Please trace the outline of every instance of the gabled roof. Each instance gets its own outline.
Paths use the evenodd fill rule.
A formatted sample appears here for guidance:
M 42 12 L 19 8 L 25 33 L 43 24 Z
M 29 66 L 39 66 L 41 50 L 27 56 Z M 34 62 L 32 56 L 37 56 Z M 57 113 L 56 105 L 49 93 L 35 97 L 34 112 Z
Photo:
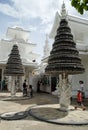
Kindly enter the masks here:
M 23 29 L 24 28 L 16 27 L 11 28 L 13 27 L 8 27 L 6 35 L 8 39 L 9 38 L 14 39 L 14 38 L 18 39 L 22 39 L 26 41 L 29 37 L 29 34 L 31 32 Z
M 83 18 L 75 16 L 69 15 L 67 15 L 67 17 L 69 24 L 71 27 L 71 29 L 76 31 L 77 29 L 79 32 L 78 28 L 80 28 L 80 31 L 85 32 L 85 33 L 88 32 L 88 19 Z M 55 15 L 55 17 L 53 25 L 51 31 L 49 35 L 50 38 L 54 38 L 56 34 L 56 31 L 59 26 L 59 24 L 61 17 L 60 13 L 57 11 Z
M 35 47 L 35 44 L 21 43 L 19 43 L 17 44 L 19 48 L 19 52 L 21 56 L 22 60 L 23 63 L 25 61 L 22 59 L 26 59 L 25 62 L 25 63 L 30 64 L 31 63 L 35 63 L 31 61 L 36 60 L 38 59 L 40 55 L 36 53 L 32 52 Z M 0 64 L 2 60 L 5 64 L 8 58 L 9 53 L 10 54 L 11 49 L 14 44 L 15 43 L 17 43 L 13 41 L 5 40 L 4 39 L 0 41 Z

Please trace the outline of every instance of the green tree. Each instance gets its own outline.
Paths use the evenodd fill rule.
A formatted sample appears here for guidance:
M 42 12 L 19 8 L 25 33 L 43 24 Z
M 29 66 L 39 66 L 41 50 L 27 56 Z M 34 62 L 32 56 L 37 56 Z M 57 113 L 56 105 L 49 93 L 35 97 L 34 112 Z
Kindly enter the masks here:
M 84 12 L 84 11 L 88 11 L 88 0 L 71 0 L 71 5 L 75 8 L 76 8 L 77 11 L 81 14 L 85 13 Z

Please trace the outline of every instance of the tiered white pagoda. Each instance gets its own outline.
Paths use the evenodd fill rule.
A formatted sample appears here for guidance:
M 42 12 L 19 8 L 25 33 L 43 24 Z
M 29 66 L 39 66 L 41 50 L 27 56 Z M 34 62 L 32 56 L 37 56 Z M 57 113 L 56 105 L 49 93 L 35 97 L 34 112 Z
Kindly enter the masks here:
M 17 78 L 17 87 L 20 87 L 17 89 L 22 89 L 22 84 L 24 79 L 26 79 L 28 84 L 28 85 L 33 83 L 32 82 L 31 78 L 32 79 L 33 78 L 33 74 L 32 73 L 35 68 L 37 68 L 38 65 L 37 60 L 40 55 L 35 53 L 33 53 L 34 48 L 35 50 L 36 44 L 31 43 L 29 40 L 29 34 L 30 32 L 21 28 L 17 27 L 12 28 L 8 27 L 6 35 L 6 39 L 1 39 L 0 44 L 0 84 L 3 81 L 4 77 L 3 73 L 8 59 L 8 56 L 10 53 L 13 45 L 16 44 L 18 45 L 18 47 L 23 66 L 24 66 L 25 76 L 20 79 L 19 75 Z M 9 78 L 7 80 L 8 90 L 10 90 L 11 86 L 11 78 L 10 76 L 5 78 Z M 1 84 L 0 85 L 0 89 L 2 86 L 2 84 Z
M 79 81 L 81 80 L 84 81 L 84 87 L 85 95 L 88 96 L 88 19 L 80 18 L 81 17 L 72 16 L 68 14 L 67 16 L 69 25 L 71 29 L 71 31 L 73 35 L 74 39 L 76 42 L 77 43 L 76 46 L 79 51 L 80 56 L 82 60 L 82 64 L 83 64 L 85 69 L 85 73 L 76 75 L 70 76 L 72 80 L 72 95 L 75 95 L 77 93 L 77 89 L 80 89 Z M 61 19 L 61 14 L 57 11 L 55 15 L 55 17 L 53 25 L 50 33 L 49 36 L 51 39 L 55 39 L 54 38 L 56 34 L 57 29 L 59 25 L 59 23 Z M 51 78 L 49 87 L 51 92 L 52 92 L 52 78 Z M 44 63 L 47 63 L 48 57 L 45 58 L 45 56 L 43 60 L 42 58 L 42 62 Z M 54 87 L 53 91 L 55 89 Z M 57 76 L 56 78 L 58 79 Z M 58 80 L 57 81 L 58 83 Z

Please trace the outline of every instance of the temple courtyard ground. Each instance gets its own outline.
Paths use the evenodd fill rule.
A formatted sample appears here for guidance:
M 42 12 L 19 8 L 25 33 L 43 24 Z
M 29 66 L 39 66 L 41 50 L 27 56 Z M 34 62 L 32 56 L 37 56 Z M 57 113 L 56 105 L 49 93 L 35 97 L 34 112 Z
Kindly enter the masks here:
M 0 130 L 65 130 L 88 130 L 88 99 L 84 99 L 84 104 L 86 108 L 86 110 L 84 111 L 80 108 L 79 107 L 76 111 L 73 106 L 77 105 L 76 104 L 76 99 L 73 99 L 71 104 L 70 111 L 71 111 L 69 115 L 68 117 L 67 114 L 67 113 L 60 112 L 58 109 L 59 105 L 59 103 L 58 105 L 59 99 L 55 96 L 50 95 L 52 94 L 40 93 L 34 93 L 34 94 L 33 98 L 25 97 L 22 96 L 22 93 L 17 93 L 15 98 L 11 100 L 10 93 L 6 92 L 0 92 L 0 118 L 1 116 L 0 123 Z M 77 124 L 74 123 L 77 122 Z M 10 116 L 11 114 L 11 118 Z M 59 120 L 58 118 L 59 116 Z M 36 117 L 38 118 L 35 118 Z

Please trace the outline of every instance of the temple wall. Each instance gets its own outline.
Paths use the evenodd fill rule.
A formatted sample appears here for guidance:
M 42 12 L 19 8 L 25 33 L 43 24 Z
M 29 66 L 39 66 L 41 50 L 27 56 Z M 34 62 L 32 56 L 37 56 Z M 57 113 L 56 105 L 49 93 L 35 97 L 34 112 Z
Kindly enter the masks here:
M 81 74 L 73 75 L 72 78 L 72 95 L 75 96 L 77 92 L 77 89 L 80 89 L 80 85 L 79 82 L 80 80 L 84 81 L 84 88 L 85 96 L 88 97 L 88 60 L 87 56 L 82 56 L 82 62 L 84 66 L 85 70 L 85 73 Z
M 84 35 L 84 43 L 88 45 L 88 39 L 87 35 Z M 88 34 L 88 33 L 87 32 L 87 34 Z M 88 48 L 87 47 L 87 49 L 88 49 Z

